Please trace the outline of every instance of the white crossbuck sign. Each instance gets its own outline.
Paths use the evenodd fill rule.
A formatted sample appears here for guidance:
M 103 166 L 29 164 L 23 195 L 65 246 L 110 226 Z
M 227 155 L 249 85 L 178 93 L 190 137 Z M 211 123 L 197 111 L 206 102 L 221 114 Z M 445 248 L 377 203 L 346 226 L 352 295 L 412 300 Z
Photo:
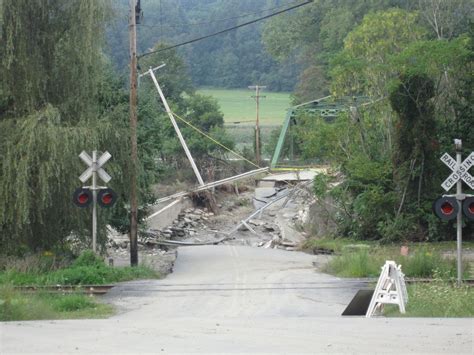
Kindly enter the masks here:
M 83 150 L 79 156 L 89 167 L 83 172 L 79 178 L 84 184 L 92 175 L 94 170 L 100 178 L 106 183 L 107 183 L 111 180 L 111 176 L 101 167 L 111 158 L 111 154 L 107 151 L 102 154 L 95 163 L 92 158 Z
M 472 189 L 474 189 L 474 180 L 473 176 L 469 174 L 468 170 L 474 165 L 474 152 L 470 152 L 472 153 L 459 165 L 457 164 L 456 160 L 451 157 L 448 153 L 443 154 L 443 155 L 440 159 L 453 171 L 450 175 L 441 185 L 446 191 L 449 191 L 453 185 L 457 183 L 461 179 Z

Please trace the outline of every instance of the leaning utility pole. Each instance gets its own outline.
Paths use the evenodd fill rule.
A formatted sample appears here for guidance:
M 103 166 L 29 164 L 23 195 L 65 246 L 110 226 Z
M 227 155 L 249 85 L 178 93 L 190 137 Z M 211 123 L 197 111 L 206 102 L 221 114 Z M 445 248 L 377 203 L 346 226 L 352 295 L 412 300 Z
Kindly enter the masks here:
M 251 96 L 256 99 L 256 118 L 255 137 L 256 135 L 255 142 L 255 146 L 256 144 L 255 151 L 256 161 L 257 165 L 260 165 L 260 138 L 259 117 L 259 99 L 261 98 L 265 98 L 266 96 L 259 95 L 260 88 L 265 90 L 266 86 L 262 86 L 256 85 L 254 86 L 248 86 L 249 89 L 255 89 L 255 96 Z
M 137 140 L 137 64 L 136 41 L 136 15 L 140 13 L 140 11 L 137 7 L 136 0 L 129 0 L 130 8 L 129 28 L 130 50 L 130 135 L 131 149 L 130 188 L 130 258 L 131 266 L 138 266 L 137 227 L 138 222 L 137 217 L 138 204 L 137 199 L 137 171 L 138 163 Z

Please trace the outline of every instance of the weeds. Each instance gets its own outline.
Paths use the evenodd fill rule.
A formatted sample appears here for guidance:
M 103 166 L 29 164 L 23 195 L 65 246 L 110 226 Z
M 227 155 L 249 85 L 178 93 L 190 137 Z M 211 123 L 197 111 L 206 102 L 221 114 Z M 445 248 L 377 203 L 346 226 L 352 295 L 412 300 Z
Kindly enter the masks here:
M 457 286 L 454 279 L 450 276 L 449 272 L 445 272 L 436 270 L 434 274 L 435 281 L 427 284 L 419 283 L 408 286 L 408 300 L 406 314 L 400 314 L 397 307 L 386 307 L 384 314 L 392 316 L 417 317 L 474 317 L 474 290 L 467 285 Z
M 12 286 L 4 286 L 0 286 L 0 321 L 25 320 L 66 319 L 64 318 L 103 318 L 113 313 L 113 308 L 109 305 L 99 303 L 95 299 L 85 295 L 79 294 L 73 294 L 63 295 L 43 293 L 25 294 L 15 291 Z
M 96 256 L 93 252 L 87 251 L 80 256 L 68 267 L 58 269 L 50 270 L 35 266 L 27 268 L 9 268 L 0 273 L 0 284 L 10 284 L 15 286 L 30 285 L 76 285 L 105 284 L 141 278 L 156 278 L 160 276 L 149 267 L 145 266 L 116 268 L 107 266 L 100 257 Z
M 396 259 L 397 263 L 402 265 L 402 269 L 405 275 L 409 277 L 434 277 L 440 272 L 449 276 L 452 277 L 456 276 L 456 265 L 455 260 L 449 259 L 443 259 L 438 252 L 423 250 L 414 251 L 412 255 L 404 257 L 399 255 Z
M 343 277 L 369 277 L 378 276 L 382 267 L 386 260 L 394 260 L 397 264 L 401 264 L 403 273 L 408 277 L 424 277 L 429 278 L 434 277 L 436 272 L 445 274 L 455 278 L 456 274 L 456 263 L 454 259 L 447 258 L 443 258 L 441 254 L 442 250 L 447 248 L 450 244 L 444 243 L 441 248 L 439 245 L 419 244 L 410 246 L 411 252 L 409 256 L 402 256 L 398 245 L 382 245 L 372 242 L 368 242 L 353 244 L 354 240 L 346 239 L 325 238 L 321 239 L 309 239 L 303 247 L 304 249 L 319 250 L 330 250 L 337 254 L 334 257 L 327 265 L 324 271 Z M 467 271 L 467 263 L 463 263 L 465 270 L 465 274 Z
M 348 252 L 336 257 L 330 261 L 326 267 L 325 271 L 335 274 L 342 277 L 376 277 L 380 272 L 380 266 L 384 264 L 382 261 L 371 256 L 370 257 L 367 250 L 362 250 L 355 252 Z
M 453 283 L 442 281 L 438 281 L 428 284 L 418 284 L 412 285 L 408 288 L 409 294 L 409 301 L 407 305 L 407 312 L 404 316 L 419 317 L 474 317 L 474 292 L 469 286 L 465 285 L 458 287 Z

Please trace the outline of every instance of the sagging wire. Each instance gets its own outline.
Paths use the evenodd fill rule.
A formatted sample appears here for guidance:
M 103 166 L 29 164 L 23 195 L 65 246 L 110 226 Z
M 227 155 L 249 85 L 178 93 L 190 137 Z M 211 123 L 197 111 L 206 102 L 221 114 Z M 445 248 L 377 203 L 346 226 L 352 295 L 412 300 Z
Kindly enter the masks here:
M 189 122 L 172 111 L 171 110 L 172 115 L 204 136 L 221 147 L 237 156 L 257 168 L 260 168 L 260 166 L 244 157 L 231 149 L 227 147 L 195 126 Z

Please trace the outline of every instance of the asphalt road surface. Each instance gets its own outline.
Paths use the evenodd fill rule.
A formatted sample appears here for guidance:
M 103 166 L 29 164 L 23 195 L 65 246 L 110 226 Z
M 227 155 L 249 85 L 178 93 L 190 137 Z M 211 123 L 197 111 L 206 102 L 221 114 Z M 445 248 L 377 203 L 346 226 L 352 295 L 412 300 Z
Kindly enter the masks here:
M 318 257 L 295 252 L 225 245 L 180 248 L 174 272 L 165 279 L 124 283 L 114 288 L 106 297 L 106 301 L 114 303 L 120 311 L 117 315 L 105 320 L 36 321 L 0 323 L 0 353 L 45 353 L 49 354 L 82 353 L 250 353 L 426 353 L 473 354 L 474 322 L 472 318 L 452 319 L 428 318 L 388 318 L 340 317 L 341 313 L 357 290 L 365 285 L 316 272 L 312 264 Z

